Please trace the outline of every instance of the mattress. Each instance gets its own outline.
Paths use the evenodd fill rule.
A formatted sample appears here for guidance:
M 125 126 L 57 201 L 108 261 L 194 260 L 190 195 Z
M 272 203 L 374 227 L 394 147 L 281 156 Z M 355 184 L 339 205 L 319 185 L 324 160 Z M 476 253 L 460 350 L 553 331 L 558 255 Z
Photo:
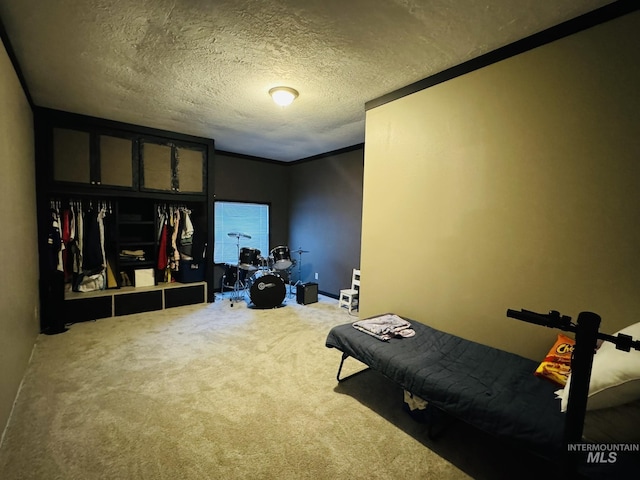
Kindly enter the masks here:
M 332 328 L 326 340 L 326 347 L 337 349 L 385 375 L 406 390 L 454 416 L 488 433 L 505 439 L 520 446 L 554 460 L 561 454 L 564 425 L 564 414 L 560 412 L 560 401 L 555 399 L 556 385 L 533 374 L 538 364 L 532 360 L 437 330 L 419 322 L 407 319 L 416 333 L 413 337 L 392 339 L 383 341 L 357 330 L 349 323 Z

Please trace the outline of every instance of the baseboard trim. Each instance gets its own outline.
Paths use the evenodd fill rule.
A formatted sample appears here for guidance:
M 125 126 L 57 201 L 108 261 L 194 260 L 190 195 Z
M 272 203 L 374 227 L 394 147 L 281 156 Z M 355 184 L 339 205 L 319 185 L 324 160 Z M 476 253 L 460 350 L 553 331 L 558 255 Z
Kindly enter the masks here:
M 18 388 L 10 411 L 7 420 L 0 437 L 0 451 L 3 445 L 8 428 L 11 422 L 18 399 L 24 384 L 27 373 L 32 361 L 35 351 L 37 343 L 34 340 L 34 344 L 21 381 Z

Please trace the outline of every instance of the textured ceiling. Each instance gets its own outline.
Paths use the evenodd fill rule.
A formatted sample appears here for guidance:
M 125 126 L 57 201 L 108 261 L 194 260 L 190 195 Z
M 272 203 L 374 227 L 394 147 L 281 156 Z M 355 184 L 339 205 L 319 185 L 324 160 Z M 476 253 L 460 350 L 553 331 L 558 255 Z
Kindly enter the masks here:
M 364 104 L 385 94 L 517 40 L 608 4 L 608 0 L 188 0 L 0 0 L 0 14 L 35 105 L 210 138 L 216 141 L 216 149 L 284 161 L 296 160 L 364 142 Z M 283 84 L 300 90 L 299 98 L 285 110 L 275 105 L 267 95 L 269 88 Z

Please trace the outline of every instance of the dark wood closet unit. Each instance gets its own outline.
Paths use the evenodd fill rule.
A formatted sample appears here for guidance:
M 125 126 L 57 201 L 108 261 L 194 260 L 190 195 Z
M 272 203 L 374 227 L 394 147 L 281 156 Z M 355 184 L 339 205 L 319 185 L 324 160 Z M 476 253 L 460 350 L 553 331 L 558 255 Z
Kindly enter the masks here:
M 38 212 L 41 303 L 42 307 L 41 330 L 46 333 L 57 333 L 65 330 L 65 324 L 213 301 L 213 206 L 212 180 L 214 148 L 213 140 L 37 107 L 35 111 L 37 196 Z M 97 281 L 81 284 L 94 274 L 76 266 L 83 265 L 83 243 L 78 240 L 63 254 L 55 252 L 56 245 L 66 245 L 69 236 L 68 219 L 80 217 L 97 208 L 100 212 L 98 223 L 103 246 L 102 250 L 105 267 L 95 274 Z M 183 235 L 165 235 L 174 225 Z M 179 252 L 167 259 L 166 251 Z

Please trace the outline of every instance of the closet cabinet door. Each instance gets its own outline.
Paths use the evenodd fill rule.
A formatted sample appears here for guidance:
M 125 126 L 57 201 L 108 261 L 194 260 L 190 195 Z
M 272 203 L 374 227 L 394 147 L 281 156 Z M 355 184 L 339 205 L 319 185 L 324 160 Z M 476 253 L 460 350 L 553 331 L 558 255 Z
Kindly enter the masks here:
M 63 128 L 53 128 L 53 182 L 60 182 L 99 186 L 124 188 L 132 190 L 136 188 L 134 170 L 137 158 L 135 152 L 133 139 L 79 130 Z
M 161 144 L 144 141 L 141 146 L 141 189 L 168 192 L 177 191 L 176 181 L 174 172 L 175 166 L 175 162 L 173 150 L 173 146 L 169 144 Z
M 53 128 L 53 180 L 56 182 L 67 182 L 83 184 L 88 184 L 93 183 L 91 173 L 91 137 L 89 132 L 62 128 Z
M 163 143 L 148 141 L 141 141 L 141 190 L 168 192 L 188 194 L 201 194 L 205 192 L 205 180 L 206 156 L 205 149 L 183 144 L 177 145 L 173 143 Z
M 178 191 L 182 193 L 204 193 L 204 181 L 205 155 L 203 150 L 183 147 L 176 147 L 176 175 L 178 186 Z
M 132 189 L 137 186 L 134 183 L 134 142 L 132 139 L 106 135 L 98 135 L 98 148 L 100 172 L 100 184 L 108 186 L 127 187 Z

